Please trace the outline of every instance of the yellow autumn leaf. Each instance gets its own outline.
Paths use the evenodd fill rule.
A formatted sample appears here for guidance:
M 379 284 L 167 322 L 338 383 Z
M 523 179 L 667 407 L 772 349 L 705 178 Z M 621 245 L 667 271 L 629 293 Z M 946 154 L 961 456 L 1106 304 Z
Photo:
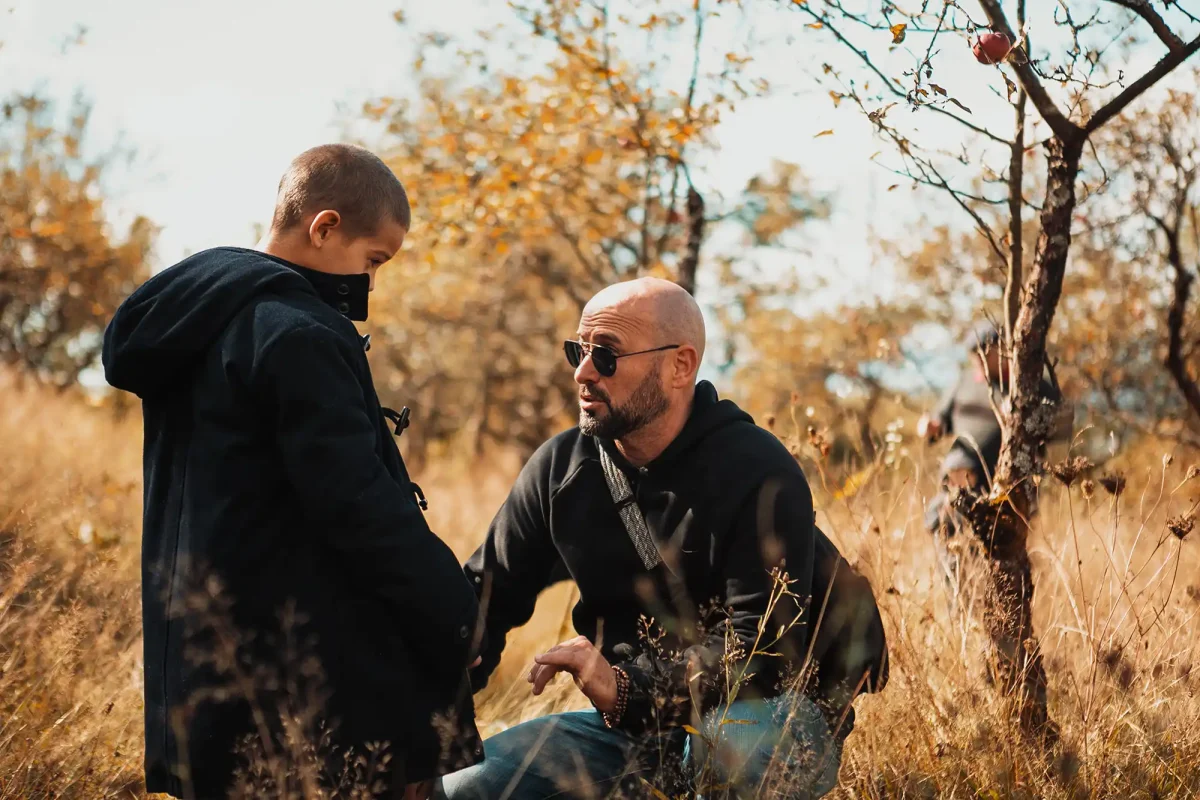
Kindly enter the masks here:
M 893 37 L 893 44 L 901 44 L 906 38 L 907 23 L 902 23 L 891 26 L 889 29 Z
M 604 159 L 604 152 L 599 149 L 594 149 L 585 154 L 584 163 L 590 166 L 598 164 Z
M 689 725 L 684 725 L 683 728 L 684 731 L 692 735 L 700 735 L 699 731 L 693 727 Z
M 820 132 L 813 137 L 818 138 L 834 134 L 834 129 L 828 129 Z
M 806 26 L 813 29 L 821 29 L 825 26 L 822 22 L 814 22 L 816 23 L 811 23 Z

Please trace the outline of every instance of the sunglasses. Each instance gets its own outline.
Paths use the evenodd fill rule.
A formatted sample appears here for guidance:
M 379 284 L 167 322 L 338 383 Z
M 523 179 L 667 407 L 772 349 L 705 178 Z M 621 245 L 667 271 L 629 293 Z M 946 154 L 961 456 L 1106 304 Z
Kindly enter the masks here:
M 622 358 L 680 348 L 681 345 L 669 345 L 651 349 L 629 353 L 618 354 L 608 346 L 589 344 L 567 339 L 564 343 L 564 351 L 568 362 L 572 368 L 578 368 L 584 358 L 590 356 L 594 367 L 599 374 L 604 377 L 611 377 L 615 374 L 617 367 L 617 361 Z

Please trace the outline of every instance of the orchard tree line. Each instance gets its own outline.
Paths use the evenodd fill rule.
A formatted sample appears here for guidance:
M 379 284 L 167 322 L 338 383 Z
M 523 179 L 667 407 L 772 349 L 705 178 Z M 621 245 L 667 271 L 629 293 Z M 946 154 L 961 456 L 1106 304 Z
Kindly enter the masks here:
M 989 491 L 957 496 L 990 561 L 993 593 L 985 619 L 1000 656 L 1002 682 L 1027 733 L 1049 743 L 1056 737 L 1030 607 L 1033 590 L 1026 540 L 1036 484 L 1047 469 L 1037 452 L 1058 410 L 1036 391 L 1048 375 L 1096 422 L 1200 446 L 1196 277 L 1200 262 L 1200 108 L 1193 57 L 1200 48 L 1200 4 L 1183 0 L 915 0 L 904 4 L 880 0 L 520 0 L 508 24 L 460 42 L 440 32 L 410 30 L 402 12 L 394 16 L 418 44 L 393 97 L 377 97 L 361 109 L 376 138 L 363 142 L 388 158 L 411 191 L 416 227 L 395 271 L 372 305 L 373 364 L 382 393 L 402 396 L 415 418 L 405 445 L 415 458 L 503 447 L 527 453 L 572 418 L 573 392 L 558 350 L 589 296 L 608 283 L 640 275 L 663 275 L 697 292 L 720 326 L 717 361 L 737 397 L 761 415 L 805 408 L 861 465 L 884 455 L 881 403 L 897 401 L 881 369 L 912 361 L 910 331 L 932 322 L 955 331 L 983 314 L 1001 325 L 1012 378 L 1001 461 Z M 119 233 L 108 223 L 102 177 L 110 159 L 85 146 L 88 108 L 12 92 L 0 111 L 0 356 L 40 379 L 67 387 L 96 359 L 100 331 L 120 300 L 148 273 L 155 229 L 146 219 Z M 879 145 L 868 158 L 925 212 L 903 239 L 874 242 L 880 260 L 896 270 L 896 293 L 797 313 L 812 286 L 802 252 L 791 270 L 756 270 L 758 252 L 789 250 L 837 207 L 838 194 L 817 189 L 798 165 L 778 162 L 730 197 L 713 190 L 705 167 L 719 157 L 717 127 L 745 102 L 768 100 L 791 120 L 812 100 L 773 92 L 776 73 L 805 71 L 847 125 L 869 125 Z M 737 231 L 735 247 L 713 245 L 721 230 Z

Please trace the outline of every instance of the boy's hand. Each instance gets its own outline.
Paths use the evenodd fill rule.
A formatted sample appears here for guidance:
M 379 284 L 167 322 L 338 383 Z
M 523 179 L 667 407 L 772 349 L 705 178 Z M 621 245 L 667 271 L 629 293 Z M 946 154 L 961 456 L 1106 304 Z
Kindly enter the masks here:
M 533 695 L 540 695 L 550 680 L 561 671 L 571 674 L 580 691 L 589 699 L 597 710 L 608 713 L 615 709 L 618 695 L 616 679 L 610 664 L 596 647 L 586 637 L 580 636 L 557 645 L 534 659 L 535 663 L 526 679 L 533 684 Z

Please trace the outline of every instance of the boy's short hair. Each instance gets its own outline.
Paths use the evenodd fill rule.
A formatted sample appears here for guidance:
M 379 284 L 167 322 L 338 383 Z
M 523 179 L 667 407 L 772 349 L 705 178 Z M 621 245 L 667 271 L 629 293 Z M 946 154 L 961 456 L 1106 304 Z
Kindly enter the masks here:
M 271 229 L 280 233 L 300 224 L 306 216 L 326 209 L 338 211 L 348 236 L 362 236 L 373 233 L 384 219 L 389 216 L 407 230 L 411 222 L 411 209 L 405 189 L 392 170 L 377 155 L 362 147 L 346 144 L 328 144 L 312 148 L 302 153 L 293 160 L 280 181 Z

